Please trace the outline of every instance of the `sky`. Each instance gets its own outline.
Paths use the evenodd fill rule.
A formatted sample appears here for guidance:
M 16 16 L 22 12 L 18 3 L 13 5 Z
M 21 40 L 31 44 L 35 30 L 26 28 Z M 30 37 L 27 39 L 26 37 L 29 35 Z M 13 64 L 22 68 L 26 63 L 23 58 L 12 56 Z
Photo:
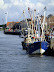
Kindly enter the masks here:
M 30 7 L 30 9 L 31 11 L 34 11 L 34 9 L 36 9 L 36 15 L 38 14 L 38 11 L 39 11 L 40 15 L 42 14 L 43 15 L 44 8 L 46 6 L 47 10 L 46 10 L 46 17 L 47 15 L 52 14 L 54 15 L 54 0 L 0 0 L 0 25 L 5 24 L 6 22 L 12 22 L 12 21 L 17 22 L 23 20 L 25 18 L 24 15 L 21 17 L 22 14 L 23 13 L 23 9 L 25 11 L 26 18 L 29 18 L 28 7 Z M 6 17 L 7 17 L 7 20 L 6 20 Z M 20 19 L 20 17 L 22 18 Z M 19 19 L 20 19 L 20 20 Z

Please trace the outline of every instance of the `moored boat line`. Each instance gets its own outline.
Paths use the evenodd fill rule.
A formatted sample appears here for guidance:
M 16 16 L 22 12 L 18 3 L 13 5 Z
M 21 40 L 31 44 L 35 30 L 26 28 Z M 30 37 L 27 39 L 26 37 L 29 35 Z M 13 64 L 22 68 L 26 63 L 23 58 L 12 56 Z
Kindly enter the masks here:
M 33 29 L 33 23 L 32 20 L 31 21 L 32 24 L 31 25 L 32 25 L 31 31 L 32 30 L 32 34 L 31 35 L 29 30 L 27 35 L 27 37 L 24 38 L 24 41 L 22 42 L 22 45 L 24 50 L 25 49 L 28 54 L 34 54 L 35 53 L 35 54 L 41 54 L 41 55 L 44 54 L 46 52 L 46 50 L 48 50 L 50 47 L 51 44 L 50 43 L 51 43 L 51 38 L 49 38 L 49 36 L 47 36 L 47 23 L 45 19 L 45 13 L 46 11 L 44 10 L 44 19 L 43 19 L 43 23 L 41 23 L 41 17 L 39 16 L 39 12 L 37 17 L 37 23 L 36 26 L 35 26 L 35 23 L 34 23 L 34 26 L 35 26 L 34 29 L 35 29 L 35 34 Z M 36 29 L 35 28 L 36 27 Z M 35 22 L 35 21 L 34 21 Z

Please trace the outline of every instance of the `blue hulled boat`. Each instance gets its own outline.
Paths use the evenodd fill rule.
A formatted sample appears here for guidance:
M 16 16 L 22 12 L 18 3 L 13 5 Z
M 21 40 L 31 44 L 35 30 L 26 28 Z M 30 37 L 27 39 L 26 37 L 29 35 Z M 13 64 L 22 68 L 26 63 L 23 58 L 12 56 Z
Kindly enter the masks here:
M 45 34 L 47 34 L 47 22 L 45 21 L 45 13 L 46 11 L 44 11 L 44 19 L 43 19 L 43 23 L 41 23 L 41 17 L 39 16 L 39 12 L 37 17 L 37 22 L 35 26 L 35 21 L 34 21 L 34 25 L 36 29 L 35 29 L 35 34 L 34 34 L 34 30 L 33 30 L 33 23 L 32 23 L 32 29 L 31 30 L 32 30 L 32 34 L 31 35 L 28 33 L 28 35 L 27 38 L 24 40 L 23 46 L 28 54 L 43 54 L 50 47 L 50 40 L 46 39 L 46 37 Z M 32 37 L 33 35 L 34 37 Z M 29 31 L 28 31 L 29 32 Z M 30 36 L 29 35 L 30 35 Z
M 28 46 L 27 47 L 27 53 L 30 54 L 42 54 L 48 49 L 49 45 L 50 44 L 46 41 L 41 41 L 43 42 L 39 41 L 37 42 L 31 43 L 30 45 L 30 42 Z

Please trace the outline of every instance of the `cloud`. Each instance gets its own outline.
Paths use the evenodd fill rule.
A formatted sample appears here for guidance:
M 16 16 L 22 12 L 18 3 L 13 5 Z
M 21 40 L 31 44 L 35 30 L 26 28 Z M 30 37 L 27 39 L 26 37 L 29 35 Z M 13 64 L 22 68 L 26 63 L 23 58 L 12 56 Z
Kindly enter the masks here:
M 7 9 L 12 5 L 8 3 L 3 2 L 5 1 L 4 0 L 0 0 L 0 9 L 6 10 Z
M 20 4 L 19 3 L 18 0 L 10 0 L 11 4 L 16 5 Z
M 1 9 L 4 4 L 4 1 L 2 0 L 0 0 L 0 7 Z
M 40 2 L 39 1 L 36 5 L 37 8 L 41 10 L 44 8 L 44 4 L 43 4 Z
M 0 6 L 4 5 L 4 1 L 2 0 L 0 0 Z
M 3 18 L 3 16 L 5 16 L 5 12 L 9 11 L 8 12 L 8 21 L 12 21 L 10 20 L 14 21 L 18 21 L 18 20 L 21 15 L 24 9 L 26 13 L 26 17 L 28 17 L 28 8 L 29 6 L 31 10 L 32 10 L 36 9 L 37 11 L 35 12 L 38 12 L 38 9 L 41 13 L 43 9 L 46 5 L 47 9 L 47 14 L 52 13 L 54 13 L 54 0 L 49 0 L 51 1 L 47 0 L 33 0 L 35 1 L 31 0 L 0 0 L 0 10 L 1 10 L 0 14 Z M 43 14 L 43 13 L 42 12 L 42 14 Z M 22 18 L 23 18 L 23 17 L 22 16 Z M 4 20 L 5 22 L 5 19 Z M 5 18 L 5 17 L 4 17 L 4 18 Z
M 54 0 L 50 0 L 52 1 L 47 5 L 51 6 L 54 6 Z

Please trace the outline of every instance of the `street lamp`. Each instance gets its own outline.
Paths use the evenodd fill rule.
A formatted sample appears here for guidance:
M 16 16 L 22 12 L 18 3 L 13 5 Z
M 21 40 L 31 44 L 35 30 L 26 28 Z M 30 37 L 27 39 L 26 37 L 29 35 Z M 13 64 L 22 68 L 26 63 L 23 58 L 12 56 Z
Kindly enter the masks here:
M 2 26 L 4 23 L 4 19 L 2 17 Z
M 8 12 L 4 13 L 6 14 L 6 23 L 7 25 L 7 20 Z

